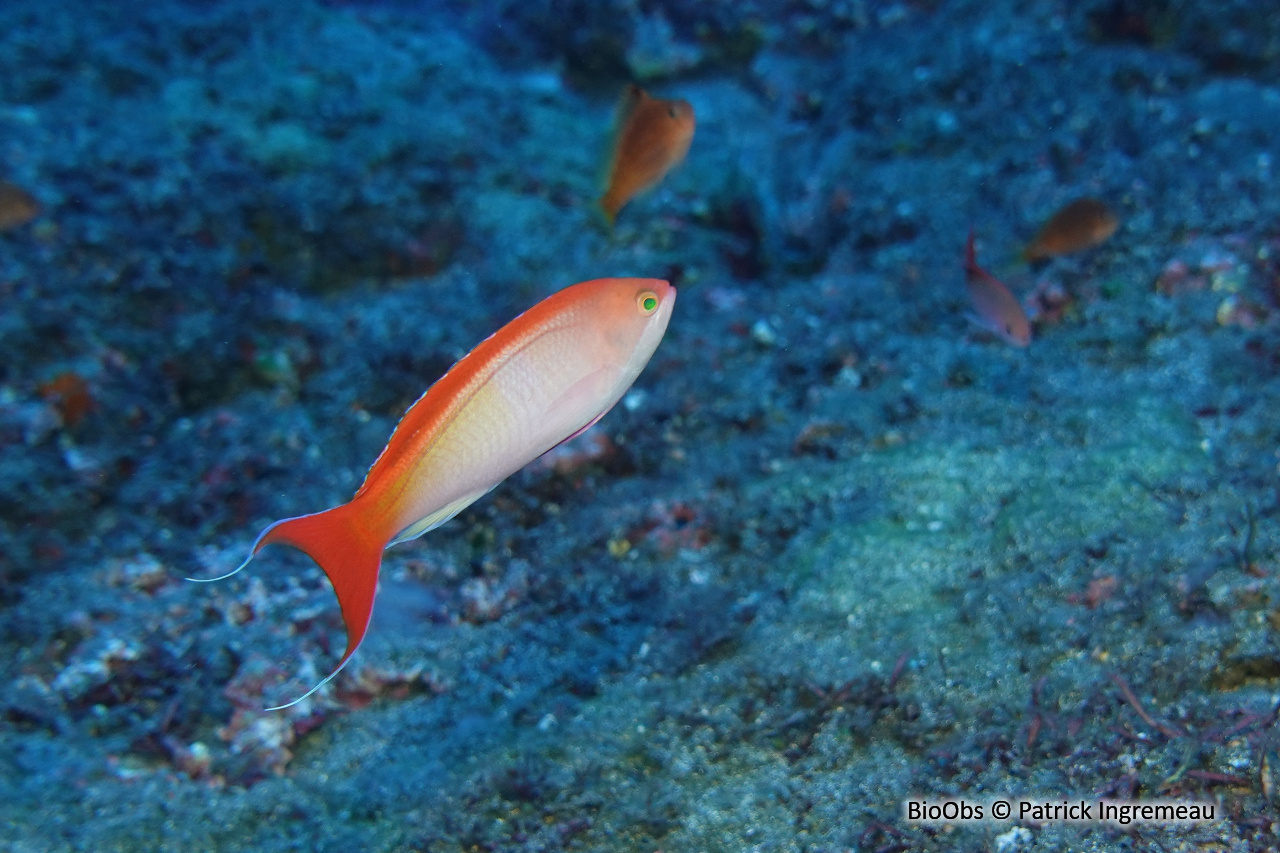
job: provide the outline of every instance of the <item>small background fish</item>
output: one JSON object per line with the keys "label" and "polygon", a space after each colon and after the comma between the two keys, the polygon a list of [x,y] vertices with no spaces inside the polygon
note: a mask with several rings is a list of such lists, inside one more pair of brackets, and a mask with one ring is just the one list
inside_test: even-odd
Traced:
{"label": "small background fish", "polygon": [[964,266],[969,296],[974,308],[976,322],[1013,346],[1028,347],[1031,337],[1030,324],[1022,305],[1005,285],[977,264],[974,235],[971,229],[968,239]]}
{"label": "small background fish", "polygon": [[1091,198],[1082,198],[1069,203],[1052,215],[1023,253],[1024,260],[1030,262],[1079,251],[1101,244],[1114,234],[1120,224],[1118,218],[1104,202]]}
{"label": "small background fish", "polygon": [[631,198],[655,185],[687,155],[694,133],[696,122],[692,105],[686,100],[667,100],[654,98],[638,86],[630,85],[624,94],[619,110],[618,126],[606,190],[599,203],[611,225],[618,212]]}
{"label": "small background fish", "polygon": [[36,218],[40,213],[41,208],[38,202],[32,195],[22,188],[10,183],[0,181],[0,231],[5,231],[13,229],[25,224]]}

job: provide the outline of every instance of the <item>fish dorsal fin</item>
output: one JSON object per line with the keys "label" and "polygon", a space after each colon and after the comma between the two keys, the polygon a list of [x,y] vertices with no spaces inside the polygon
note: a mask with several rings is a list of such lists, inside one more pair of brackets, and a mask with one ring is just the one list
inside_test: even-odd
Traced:
{"label": "fish dorsal fin", "polygon": [[[627,86],[619,100],[615,116],[614,125],[608,141],[608,155],[604,160],[605,168],[599,177],[602,190],[607,190],[617,166],[620,146],[627,133],[629,124],[641,105],[647,100],[652,99],[642,88],[633,83]],[[609,216],[610,223],[612,227],[612,216]]]}
{"label": "fish dorsal fin", "polygon": [[363,481],[353,496],[352,500],[363,495],[369,486],[372,473],[387,454],[400,431],[411,413],[431,391],[436,383],[432,383],[405,411],[397,422],[390,435],[387,442],[367,470]]}
{"label": "fish dorsal fin", "polygon": [[979,269],[976,258],[975,233],[974,229],[971,225],[967,239],[964,266],[964,269],[967,275],[971,276]]}
{"label": "fish dorsal fin", "polygon": [[625,89],[620,99],[617,114],[617,125],[620,131],[639,106],[648,100],[653,98],[639,86],[633,83]]}

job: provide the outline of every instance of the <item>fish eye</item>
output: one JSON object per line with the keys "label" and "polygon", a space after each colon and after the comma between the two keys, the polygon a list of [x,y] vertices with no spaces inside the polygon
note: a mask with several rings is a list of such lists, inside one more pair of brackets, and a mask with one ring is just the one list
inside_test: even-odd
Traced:
{"label": "fish eye", "polygon": [[678,113],[676,107],[673,105],[668,107],[668,113],[670,118],[674,119],[678,118]]}
{"label": "fish eye", "polygon": [[643,291],[637,297],[637,304],[642,315],[647,316],[651,315],[658,307],[659,301],[655,293],[651,291]]}

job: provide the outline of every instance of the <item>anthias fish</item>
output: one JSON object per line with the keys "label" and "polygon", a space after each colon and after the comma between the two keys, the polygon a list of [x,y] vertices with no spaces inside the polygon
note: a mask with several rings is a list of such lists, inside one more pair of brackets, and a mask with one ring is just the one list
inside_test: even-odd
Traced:
{"label": "anthias fish", "polygon": [[1096,246],[1110,238],[1118,229],[1119,219],[1104,202],[1091,198],[1080,198],[1066,205],[1053,214],[1023,252],[1024,260],[1031,262],[1079,251]]}
{"label": "anthias fish", "polygon": [[1021,304],[1005,285],[977,264],[974,233],[971,229],[968,238],[964,268],[969,296],[975,312],[974,321],[1014,346],[1027,347],[1031,339],[1030,323]]}
{"label": "anthias fish", "polygon": [[694,111],[690,103],[684,100],[666,100],[654,98],[638,86],[631,85],[624,94],[619,111],[619,120],[606,191],[599,201],[608,222],[612,224],[619,210],[636,195],[652,187],[685,158],[691,144],[696,124]]}
{"label": "anthias fish", "polygon": [[223,577],[239,572],[266,544],[285,543],[306,552],[328,576],[339,602],[347,636],[346,650],[332,672],[310,691],[282,708],[299,702],[335,676],[352,657],[364,637],[372,611],[382,554],[388,545],[413,539],[447,521],[528,463],[594,424],[617,403],[646,365],[665,333],[677,295],[674,287],[659,279],[617,278],[581,282],[551,295],[497,331],[454,365],[405,414],[350,502],[318,513],[278,521],[261,532],[244,564]]}

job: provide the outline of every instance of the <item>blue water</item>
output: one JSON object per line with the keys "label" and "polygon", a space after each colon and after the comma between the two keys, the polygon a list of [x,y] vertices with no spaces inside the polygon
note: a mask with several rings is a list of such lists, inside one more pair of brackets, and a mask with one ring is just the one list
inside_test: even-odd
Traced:
{"label": "blue water", "polygon": [[[17,851],[200,850],[1273,850],[1277,586],[1277,299],[1280,205],[1275,173],[1280,12],[1249,2],[453,2],[6,2],[0,6],[0,228],[0,651],[7,676],[0,691],[0,848]],[[668,279],[680,294],[666,337],[627,397],[589,433],[530,465],[439,529],[386,552],[369,640],[330,686],[285,712],[264,712],[323,678],[343,651],[342,617],[325,577],[303,554],[273,547],[233,578],[206,586],[181,580],[234,569],[266,523],[348,501],[406,408],[473,346],[539,300],[578,281],[618,275]],[[698,126],[687,158],[607,226],[599,210],[620,96],[628,84],[693,105]],[[1213,821],[1130,823],[1018,819],[1017,802],[1099,801],[1214,805]],[[962,255],[971,228],[981,266],[1013,292],[1031,319],[1031,345],[1016,348],[972,321]],[[1104,201],[1120,226],[1102,243],[1028,265],[1020,254],[1052,213],[1078,197]],[[908,802],[1015,803],[1010,819],[911,821]]]}

